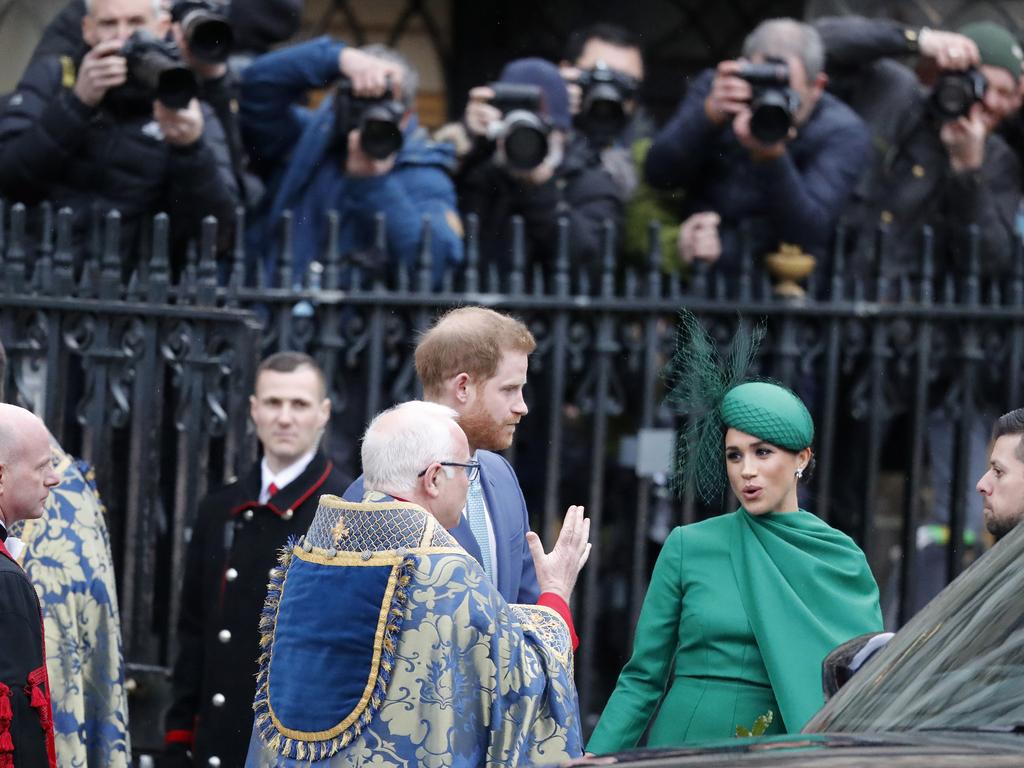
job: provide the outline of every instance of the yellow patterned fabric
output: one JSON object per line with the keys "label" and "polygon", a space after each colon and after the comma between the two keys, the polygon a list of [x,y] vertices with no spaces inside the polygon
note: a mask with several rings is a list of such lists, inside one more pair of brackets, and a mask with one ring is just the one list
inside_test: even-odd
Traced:
{"label": "yellow patterned fabric", "polygon": [[[248,768],[298,768],[302,766],[373,766],[385,768],[554,765],[583,753],[577,699],[573,678],[571,641],[564,621],[548,608],[506,604],[477,563],[420,507],[383,498],[356,504],[325,496],[308,535],[286,554],[271,608],[276,620],[317,612],[316,625],[321,628],[323,615],[343,618],[353,599],[352,591],[313,592],[288,604],[291,576],[313,567],[331,568],[332,577],[349,569],[356,584],[364,565],[403,566],[409,578],[384,603],[401,607],[401,621],[391,649],[387,633],[376,632],[373,657],[383,671],[380,700],[371,702],[358,726],[327,747],[321,742],[299,747],[294,742],[295,731],[286,721],[254,728],[247,764]],[[275,670],[289,669],[289,654],[312,658],[316,648],[302,647],[300,633],[277,624],[268,627],[267,675],[261,675],[256,698],[273,704],[310,687],[301,670],[283,676]],[[333,675],[332,687],[366,683],[366,671],[342,659],[316,671],[318,684],[323,675]],[[323,722],[340,722],[341,713],[324,712]],[[363,548],[371,539],[379,546],[374,549]]]}
{"label": "yellow patterned fabric", "polygon": [[54,442],[51,448],[60,483],[50,492],[42,518],[13,524],[10,531],[27,545],[19,560],[37,590],[43,610],[47,668],[52,694],[56,753],[59,767],[117,768],[130,765],[127,698],[125,693],[120,628],[112,558],[103,507],[94,485],[90,468],[83,462],[76,462]]}

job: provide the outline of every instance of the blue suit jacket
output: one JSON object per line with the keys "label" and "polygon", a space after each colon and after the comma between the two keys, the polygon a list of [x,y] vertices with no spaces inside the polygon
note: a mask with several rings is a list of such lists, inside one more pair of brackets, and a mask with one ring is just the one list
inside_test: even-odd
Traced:
{"label": "blue suit jacket", "polygon": [[[504,457],[496,453],[481,450],[476,453],[481,466],[481,483],[494,530],[495,552],[498,567],[497,586],[502,597],[509,603],[535,604],[540,593],[533,562],[525,537],[530,526],[524,497],[514,470]],[[464,514],[458,525],[450,532],[468,553],[478,560],[482,560],[480,549]],[[361,501],[363,494],[363,479],[361,475],[346,490],[344,498],[349,501]]]}

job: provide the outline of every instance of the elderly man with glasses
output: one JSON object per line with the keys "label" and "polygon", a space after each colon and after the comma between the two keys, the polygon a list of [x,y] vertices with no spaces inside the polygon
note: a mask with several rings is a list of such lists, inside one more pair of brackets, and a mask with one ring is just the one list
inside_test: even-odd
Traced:
{"label": "elderly man with glasses", "polygon": [[542,593],[537,605],[508,605],[480,566],[447,531],[459,524],[470,482],[479,471],[453,408],[415,400],[384,411],[371,422],[361,442],[365,489],[362,503],[325,495],[307,534],[287,547],[271,578],[261,626],[261,655],[254,706],[256,719],[246,766],[250,768],[369,765],[520,765],[557,762],[582,754],[580,723],[572,670],[575,639],[568,604],[578,574],[590,554],[589,525],[581,507],[571,507],[554,549],[546,554],[536,534],[527,535]]}

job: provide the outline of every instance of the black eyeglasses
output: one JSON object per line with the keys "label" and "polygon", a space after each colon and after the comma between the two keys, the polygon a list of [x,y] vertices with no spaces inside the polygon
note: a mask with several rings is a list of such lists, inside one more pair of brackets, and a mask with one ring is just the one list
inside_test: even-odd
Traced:
{"label": "black eyeglasses", "polygon": [[[474,482],[479,475],[480,467],[479,462],[475,461],[465,462],[441,461],[437,464],[447,467],[462,467],[466,473],[467,479],[470,483]],[[423,477],[430,467],[428,467],[418,473],[418,477]]]}

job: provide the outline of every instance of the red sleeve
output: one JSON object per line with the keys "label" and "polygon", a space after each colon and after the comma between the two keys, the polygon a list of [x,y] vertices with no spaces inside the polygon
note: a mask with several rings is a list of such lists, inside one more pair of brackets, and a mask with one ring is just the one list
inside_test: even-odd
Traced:
{"label": "red sleeve", "polygon": [[185,744],[190,748],[194,748],[194,734],[192,730],[178,729],[166,731],[165,738],[165,745],[168,746],[172,744]]}
{"label": "red sleeve", "polygon": [[573,621],[569,606],[561,597],[554,593],[550,592],[544,592],[539,597],[536,604],[553,610],[566,622],[572,643],[573,652],[577,650],[579,644],[579,640],[575,630]]}

